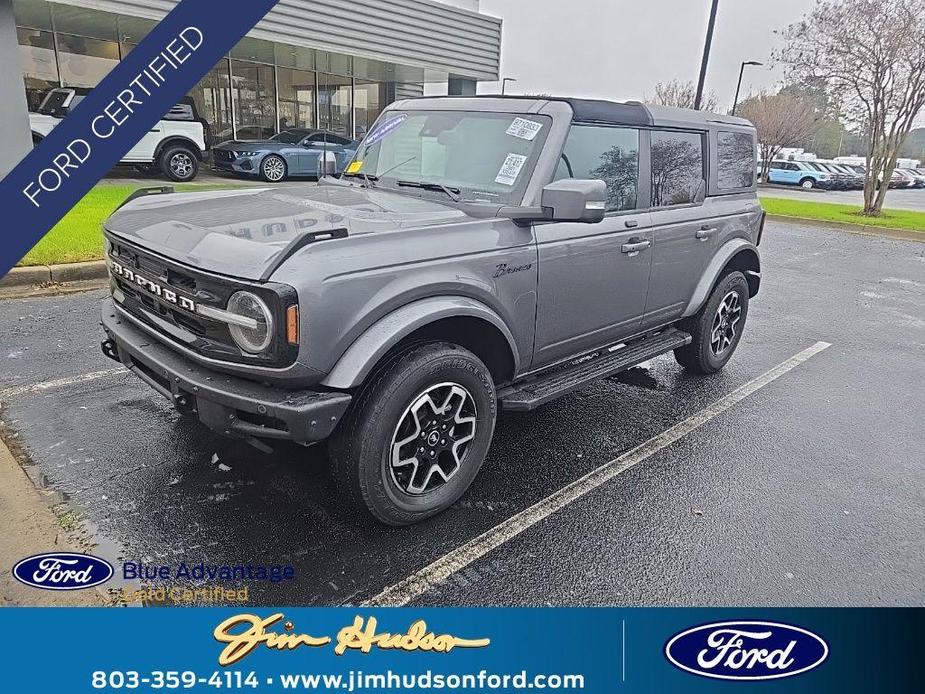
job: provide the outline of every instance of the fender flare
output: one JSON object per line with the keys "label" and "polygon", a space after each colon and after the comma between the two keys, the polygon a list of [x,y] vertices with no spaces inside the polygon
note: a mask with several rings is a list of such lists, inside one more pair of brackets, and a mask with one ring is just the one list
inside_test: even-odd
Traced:
{"label": "fender flare", "polygon": [[338,360],[321,384],[326,387],[345,390],[359,386],[384,355],[403,339],[418,329],[441,319],[457,317],[470,317],[482,319],[498,329],[504,336],[511,350],[515,373],[519,367],[520,358],[513,335],[499,315],[482,302],[464,296],[442,296],[417,300],[393,311],[376,322],[358,337]]}
{"label": "fender flare", "polygon": [[153,157],[153,161],[158,162],[164,150],[168,147],[174,144],[181,144],[190,147],[199,161],[204,161],[204,154],[197,144],[190,139],[181,135],[172,135],[157,144]]}
{"label": "fender flare", "polygon": [[707,299],[723,270],[732,258],[743,251],[751,251],[758,257],[760,265],[760,254],[757,247],[747,240],[740,238],[734,238],[729,241],[715,254],[702,275],[695,289],[691,299],[682,315],[682,319],[688,317],[697,312]]}

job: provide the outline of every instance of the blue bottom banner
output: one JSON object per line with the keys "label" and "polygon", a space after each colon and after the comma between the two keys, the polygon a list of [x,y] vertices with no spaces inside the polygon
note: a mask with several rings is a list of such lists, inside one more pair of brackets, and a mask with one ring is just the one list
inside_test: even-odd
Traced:
{"label": "blue bottom banner", "polygon": [[509,691],[543,689],[596,692],[707,692],[745,690],[804,692],[925,692],[925,676],[920,666],[925,618],[921,609],[639,609],[339,608],[181,609],[11,608],[0,610],[0,626],[5,636],[2,692],[177,691],[198,692],[221,690],[275,692],[287,690],[361,692],[435,690]]}

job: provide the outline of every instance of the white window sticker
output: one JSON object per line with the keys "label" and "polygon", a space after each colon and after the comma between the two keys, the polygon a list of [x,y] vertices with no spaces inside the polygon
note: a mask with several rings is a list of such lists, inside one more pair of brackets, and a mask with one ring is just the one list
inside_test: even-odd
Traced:
{"label": "white window sticker", "polygon": [[510,186],[514,185],[521,170],[527,160],[526,156],[509,152],[494,182]]}
{"label": "white window sticker", "polygon": [[518,117],[516,117],[505,133],[528,141],[533,140],[542,128],[544,124]]}

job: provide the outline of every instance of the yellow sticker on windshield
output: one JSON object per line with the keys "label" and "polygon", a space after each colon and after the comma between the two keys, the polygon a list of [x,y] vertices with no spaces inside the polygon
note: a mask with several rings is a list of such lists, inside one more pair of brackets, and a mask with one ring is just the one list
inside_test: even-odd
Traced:
{"label": "yellow sticker on windshield", "polygon": [[347,168],[346,172],[350,174],[354,174],[360,172],[362,168],[363,162],[359,160],[355,160],[351,162]]}

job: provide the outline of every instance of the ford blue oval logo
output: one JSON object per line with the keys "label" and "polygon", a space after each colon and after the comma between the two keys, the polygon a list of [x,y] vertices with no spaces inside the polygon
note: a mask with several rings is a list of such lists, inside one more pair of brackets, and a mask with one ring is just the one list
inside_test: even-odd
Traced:
{"label": "ford blue oval logo", "polygon": [[55,552],[37,555],[20,560],[13,568],[12,572],[15,578],[24,584],[37,588],[51,590],[78,590],[103,584],[113,576],[114,568],[106,561],[94,556],[84,554]]}
{"label": "ford blue oval logo", "polygon": [[807,630],[786,624],[757,621],[740,621],[708,624],[692,628],[673,636],[665,645],[665,656],[675,666],[690,673],[712,678],[731,680],[760,680],[775,679],[804,673],[820,665],[828,657],[829,647],[822,638]]}

